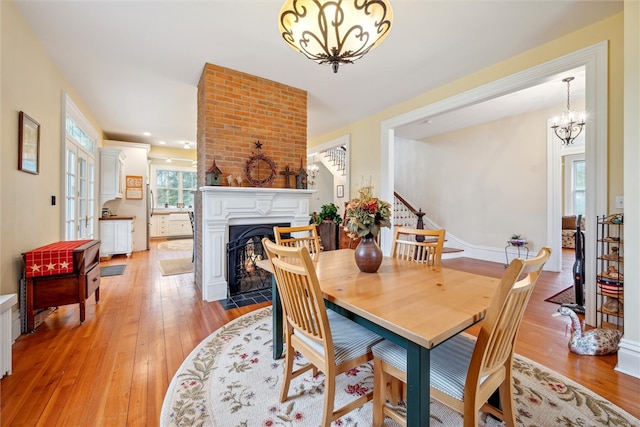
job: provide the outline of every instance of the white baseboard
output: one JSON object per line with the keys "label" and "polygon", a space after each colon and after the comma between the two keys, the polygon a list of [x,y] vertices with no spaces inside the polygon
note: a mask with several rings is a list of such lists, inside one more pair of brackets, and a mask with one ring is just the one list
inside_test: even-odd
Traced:
{"label": "white baseboard", "polygon": [[14,343],[16,339],[20,336],[21,332],[21,321],[20,314],[19,310],[17,310],[12,313],[12,325],[11,329],[12,331],[12,343]]}
{"label": "white baseboard", "polygon": [[623,338],[620,342],[618,353],[618,363],[615,369],[617,371],[627,374],[636,378],[640,378],[640,343]]}
{"label": "white baseboard", "polygon": [[[474,245],[468,243],[459,238],[455,235],[447,232],[445,238],[445,247],[460,249],[464,252],[446,253],[442,255],[442,259],[448,259],[452,258],[463,257],[505,264],[510,261],[517,256],[517,247],[511,247],[507,248],[508,257],[508,261],[506,256],[504,247],[490,247]],[[426,216],[423,219],[425,228],[432,229],[440,229],[441,227]],[[526,253],[526,248],[520,248],[522,258]],[[537,254],[531,250],[528,255],[531,257]],[[545,265],[544,270],[547,270]]]}
{"label": "white baseboard", "polygon": [[[464,252],[446,253],[442,255],[442,259],[447,259],[460,257],[464,257],[486,261],[494,262],[503,264],[507,264],[517,256],[517,247],[508,247],[505,254],[505,247],[490,247],[474,245],[467,243],[453,234],[447,233],[445,237],[445,247],[460,249]],[[442,228],[440,226],[424,216],[425,228],[436,229]],[[528,253],[525,247],[520,247],[520,256],[523,257]],[[537,253],[529,249],[528,257],[530,258],[536,255]],[[545,264],[544,271],[554,271]]]}
{"label": "white baseboard", "polygon": [[454,252],[447,252],[442,254],[441,259],[450,259],[462,257],[465,257],[466,255],[463,249],[462,251]]}

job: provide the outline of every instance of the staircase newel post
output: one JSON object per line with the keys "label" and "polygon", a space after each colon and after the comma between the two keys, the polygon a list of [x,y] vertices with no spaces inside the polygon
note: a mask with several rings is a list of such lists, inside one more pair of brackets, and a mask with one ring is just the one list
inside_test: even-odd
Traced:
{"label": "staircase newel post", "polygon": [[[425,214],[420,208],[418,212],[415,213],[418,218],[417,220],[417,224],[416,228],[419,229],[424,229],[424,226],[423,217]],[[425,236],[416,236],[416,241],[421,242],[425,241]]]}

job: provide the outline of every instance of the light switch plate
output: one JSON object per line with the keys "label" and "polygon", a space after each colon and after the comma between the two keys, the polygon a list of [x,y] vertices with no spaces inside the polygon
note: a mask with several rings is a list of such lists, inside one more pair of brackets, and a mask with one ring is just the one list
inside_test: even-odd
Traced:
{"label": "light switch plate", "polygon": [[617,196],[615,202],[615,207],[618,209],[624,209],[624,197],[622,196]]}

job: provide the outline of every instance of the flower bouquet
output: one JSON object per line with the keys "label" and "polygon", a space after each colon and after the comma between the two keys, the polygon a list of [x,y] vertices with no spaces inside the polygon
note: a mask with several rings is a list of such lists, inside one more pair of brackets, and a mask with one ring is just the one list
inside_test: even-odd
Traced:
{"label": "flower bouquet", "polygon": [[346,210],[346,224],[344,229],[348,236],[352,238],[362,238],[355,250],[355,260],[357,265],[362,272],[373,273],[377,271],[382,262],[382,252],[376,242],[375,238],[379,233],[381,227],[391,227],[390,216],[391,218],[391,205],[387,202],[372,196],[373,186],[367,186],[358,190],[358,197],[349,201]]}
{"label": "flower bouquet", "polygon": [[378,235],[381,227],[391,227],[391,205],[387,202],[372,196],[373,186],[367,186],[358,190],[358,197],[349,201],[346,210],[346,220],[345,231],[349,237],[353,238],[364,237],[371,233],[374,237]]}

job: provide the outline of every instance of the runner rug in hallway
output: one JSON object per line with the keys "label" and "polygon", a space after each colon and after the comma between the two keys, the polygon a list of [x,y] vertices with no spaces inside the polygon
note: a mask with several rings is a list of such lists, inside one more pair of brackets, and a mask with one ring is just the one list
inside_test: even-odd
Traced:
{"label": "runner rug in hallway", "polygon": [[193,239],[182,239],[178,240],[170,240],[158,243],[157,248],[158,250],[167,251],[187,251],[191,252],[193,249]]}
{"label": "runner rug in hallway", "polygon": [[99,269],[101,269],[100,273],[101,277],[115,276],[123,274],[126,267],[126,265],[113,265],[109,266],[104,266]]}
{"label": "runner rug in hallway", "polygon": [[575,290],[573,286],[571,286],[561,291],[546,299],[544,301],[562,305],[563,304],[568,304],[576,302],[575,294]]}
{"label": "runner rug in hallway", "polygon": [[[292,380],[288,401],[280,404],[279,399],[284,360],[272,360],[271,307],[266,307],[237,318],[216,331],[200,343],[185,360],[172,380],[165,397],[161,414],[160,426],[316,426],[320,424],[323,401],[323,374],[315,378],[308,372]],[[515,400],[518,426],[639,426],[640,421],[611,403],[561,375],[518,355],[514,362]],[[371,387],[373,374],[371,364],[367,364],[338,377],[336,405],[340,406],[354,395]],[[431,426],[462,427],[462,417],[437,401],[431,400]],[[333,426],[370,426],[372,422],[372,402],[334,421]],[[483,416],[482,426],[492,427],[503,425],[493,418]],[[385,426],[396,425],[387,418]]]}
{"label": "runner rug in hallway", "polygon": [[176,275],[180,274],[193,273],[194,271],[194,265],[190,256],[189,258],[167,259],[163,260],[159,260],[159,265],[161,272],[163,276]]}

